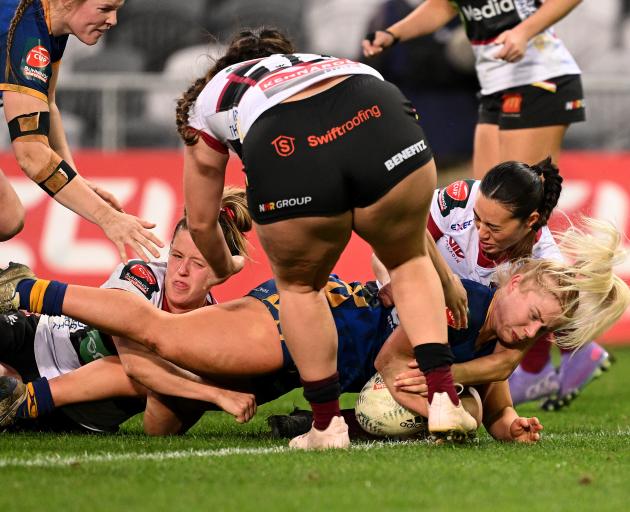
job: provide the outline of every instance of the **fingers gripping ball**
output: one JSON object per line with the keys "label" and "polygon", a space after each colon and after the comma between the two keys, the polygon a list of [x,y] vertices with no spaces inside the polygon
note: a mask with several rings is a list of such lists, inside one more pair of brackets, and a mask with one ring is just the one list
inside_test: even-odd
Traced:
{"label": "fingers gripping ball", "polygon": [[364,386],[357,399],[355,406],[355,413],[357,421],[365,431],[376,436],[389,437],[405,437],[421,435],[427,433],[427,422],[425,418],[414,413],[403,407],[394,400],[380,374],[376,373]]}

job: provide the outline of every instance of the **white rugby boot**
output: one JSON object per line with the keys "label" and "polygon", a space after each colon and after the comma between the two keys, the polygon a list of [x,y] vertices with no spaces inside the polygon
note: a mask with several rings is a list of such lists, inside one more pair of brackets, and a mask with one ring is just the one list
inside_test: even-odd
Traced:
{"label": "white rugby boot", "polygon": [[293,449],[310,450],[341,449],[347,449],[350,445],[350,441],[347,424],[342,416],[334,416],[329,425],[325,430],[321,431],[312,426],[309,432],[293,438],[289,443],[289,447]]}
{"label": "white rugby boot", "polygon": [[428,409],[428,425],[431,436],[435,439],[439,439],[446,441],[462,442],[469,438],[474,438],[478,427],[476,420],[465,410],[461,402],[457,405],[453,404],[447,392],[438,392],[434,394]]}

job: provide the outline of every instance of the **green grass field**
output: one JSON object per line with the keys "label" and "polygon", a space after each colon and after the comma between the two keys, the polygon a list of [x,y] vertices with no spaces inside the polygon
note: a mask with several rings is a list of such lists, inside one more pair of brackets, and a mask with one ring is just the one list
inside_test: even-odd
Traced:
{"label": "green grass field", "polygon": [[14,434],[0,434],[0,511],[62,510],[67,511],[133,510],[168,511],[188,510],[225,511],[295,510],[304,511],[418,511],[429,510],[506,512],[511,510],[578,511],[629,510],[630,491],[630,347],[611,349],[617,360],[610,371],[592,383],[572,405],[559,412],[541,412],[534,403],[520,408],[522,415],[538,415],[545,427],[543,439],[538,445],[528,446],[496,443],[483,432],[478,443],[464,446],[434,446],[422,442],[357,444],[351,450],[320,453],[290,453],[283,442],[270,439],[265,421],[268,414],[286,412],[303,403],[298,392],[261,408],[256,419],[242,428],[222,413],[208,414],[187,436],[161,439],[144,437],[139,419],[128,422],[117,436]]}

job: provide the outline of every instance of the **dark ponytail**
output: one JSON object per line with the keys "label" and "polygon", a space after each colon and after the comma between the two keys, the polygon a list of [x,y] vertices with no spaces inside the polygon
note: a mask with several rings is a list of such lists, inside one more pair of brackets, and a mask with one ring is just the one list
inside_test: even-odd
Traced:
{"label": "dark ponytail", "polygon": [[539,213],[539,220],[532,225],[532,229],[530,233],[507,251],[505,258],[511,260],[530,256],[536,237],[536,232],[543,226],[547,225],[550,216],[558,202],[562,187],[563,178],[559,174],[558,167],[552,163],[550,157],[536,164],[531,166],[521,162],[511,161],[504,162],[492,168],[481,181],[480,192],[487,198],[498,202],[512,213],[512,217],[524,221],[535,211]]}
{"label": "dark ponytail", "polygon": [[188,127],[189,110],[207,83],[220,71],[234,64],[241,62],[258,58],[263,58],[275,54],[286,54],[295,52],[293,45],[286,36],[276,29],[260,28],[253,30],[243,30],[233,38],[224,56],[218,59],[213,67],[202,77],[196,80],[182,96],[177,103],[176,116],[177,129],[186,145],[194,145],[198,139],[198,132]]}
{"label": "dark ponytail", "polygon": [[537,209],[540,215],[540,219],[532,228],[537,229],[546,225],[552,213],[558,202],[562,188],[563,177],[560,176],[558,167],[551,162],[551,156],[544,160],[530,167],[541,179],[543,183],[543,192],[541,200]]}
{"label": "dark ponytail", "polygon": [[549,218],[558,201],[562,188],[563,179],[560,175],[557,166],[552,163],[550,157],[536,164],[531,166],[521,162],[511,161],[504,162],[492,168],[481,181],[480,192],[487,198],[499,202],[511,212],[513,218],[525,220],[535,211],[539,212],[540,218],[532,227],[534,231],[547,224]]}

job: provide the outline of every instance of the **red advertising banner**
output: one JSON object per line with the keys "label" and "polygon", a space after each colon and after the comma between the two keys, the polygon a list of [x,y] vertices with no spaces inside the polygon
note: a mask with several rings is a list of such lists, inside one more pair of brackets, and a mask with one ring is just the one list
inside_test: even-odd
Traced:
{"label": "red advertising banner", "polygon": [[[0,167],[16,189],[27,211],[25,228],[16,238],[0,244],[0,266],[13,260],[29,264],[40,276],[79,284],[100,285],[118,262],[118,253],[98,228],[64,208],[51,199],[20,171],[11,153],[0,153]],[[123,204],[126,211],[156,223],[155,233],[165,242],[169,241],[173,226],[183,213],[182,160],[180,151],[130,151],[115,153],[81,151],[74,155],[79,171],[89,179],[113,193]],[[571,216],[579,212],[613,221],[626,235],[630,235],[630,154],[564,153],[561,162],[561,170],[565,180],[559,208]],[[251,260],[242,272],[218,288],[215,294],[221,300],[228,300],[242,295],[271,276],[268,262],[253,232],[248,236],[252,245]],[[335,269],[346,280],[366,280],[371,278],[369,246],[354,236]],[[630,312],[605,336],[606,341],[630,341]],[[244,177],[237,159],[231,158],[226,182],[238,185],[244,185]],[[630,283],[630,261],[617,270]]]}

